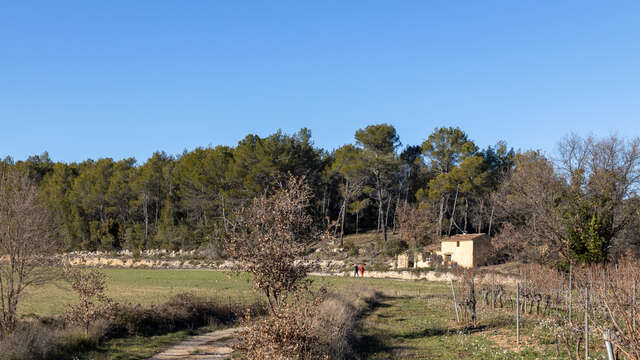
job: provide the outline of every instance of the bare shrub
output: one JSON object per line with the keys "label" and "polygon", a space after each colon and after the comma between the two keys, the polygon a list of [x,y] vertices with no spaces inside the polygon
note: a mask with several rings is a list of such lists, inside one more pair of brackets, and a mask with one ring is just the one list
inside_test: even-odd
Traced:
{"label": "bare shrub", "polygon": [[246,330],[240,334],[241,344],[237,347],[250,359],[273,359],[277,360],[300,359],[328,359],[328,355],[323,353],[321,348],[323,340],[318,335],[313,333],[313,323],[318,313],[319,303],[323,300],[321,296],[311,299],[297,293],[282,303],[276,316],[254,321],[249,313],[245,318]]}
{"label": "bare shrub", "polygon": [[147,306],[119,304],[117,312],[108,330],[107,337],[146,336],[150,336],[185,329],[193,329],[215,323],[228,324],[237,319],[243,312],[248,310],[253,314],[264,314],[266,310],[265,305],[261,303],[246,304],[222,302],[197,296],[193,294],[188,293],[176,295],[164,304]]}
{"label": "bare shrub", "polygon": [[326,295],[325,300],[320,303],[317,316],[313,327],[315,332],[321,339],[325,339],[327,345],[326,352],[330,359],[344,359],[357,357],[353,347],[359,340],[356,334],[357,317],[364,311],[369,308],[377,296],[377,294],[374,290],[363,287],[358,287],[340,292],[330,292]]}
{"label": "bare shrub", "polygon": [[458,273],[460,277],[460,283],[458,292],[459,294],[458,303],[455,305],[459,307],[461,313],[461,320],[470,323],[474,328],[477,324],[477,307],[478,305],[476,275],[474,270],[459,270]]}
{"label": "bare shrub", "polygon": [[266,306],[260,303],[246,304],[221,302],[196,296],[191,294],[181,294],[162,304],[150,306],[119,305],[119,310],[112,319],[100,318],[92,323],[87,334],[83,328],[75,326],[65,326],[66,322],[61,318],[44,318],[18,322],[15,331],[0,340],[0,359],[19,360],[66,359],[95,349],[101,341],[113,338],[156,335],[186,329],[192,329],[212,324],[229,323],[236,320],[242,312],[247,309],[253,314],[266,314]]}
{"label": "bare shrub", "polygon": [[322,290],[316,294],[305,293],[299,292],[291,296],[283,303],[277,316],[254,320],[250,314],[246,314],[244,321],[246,329],[241,335],[241,343],[237,346],[248,359],[276,359],[280,360],[307,359],[338,359],[355,358],[355,353],[352,346],[356,340],[354,332],[357,316],[370,305],[368,304],[376,295],[372,290],[350,291],[344,294],[328,293]]}
{"label": "bare shrub", "polygon": [[[584,288],[588,288],[590,305],[589,318],[593,328],[599,335],[608,337],[613,344],[629,359],[640,360],[640,313],[638,309],[638,285],[640,285],[640,261],[630,257],[624,257],[617,265],[615,264],[581,267],[576,270],[576,283],[579,296],[578,300],[584,305],[585,297]],[[634,297],[634,286],[636,293]]]}
{"label": "bare shrub", "polygon": [[56,348],[58,339],[58,332],[52,330],[37,323],[19,323],[11,334],[4,337],[0,342],[0,352],[2,359],[9,360],[43,359]]}
{"label": "bare shrub", "polygon": [[89,332],[89,328],[92,323],[101,318],[111,318],[117,306],[112,299],[108,298],[104,293],[106,286],[106,275],[101,271],[97,269],[67,268],[64,273],[64,278],[70,284],[72,288],[79,296],[79,303],[75,304],[69,304],[65,313],[65,318],[69,323],[81,325],[86,336]]}
{"label": "bare shrub", "polygon": [[247,272],[253,275],[253,286],[256,291],[263,292],[268,300],[271,312],[275,314],[287,294],[296,292],[303,283],[308,271],[307,266],[294,262],[305,254],[308,245],[320,239],[320,233],[313,231],[312,218],[308,212],[311,191],[303,178],[290,177],[286,185],[270,196],[264,195],[253,200],[248,207],[235,213],[231,222],[229,238],[225,245],[227,253],[237,261],[237,270]]}

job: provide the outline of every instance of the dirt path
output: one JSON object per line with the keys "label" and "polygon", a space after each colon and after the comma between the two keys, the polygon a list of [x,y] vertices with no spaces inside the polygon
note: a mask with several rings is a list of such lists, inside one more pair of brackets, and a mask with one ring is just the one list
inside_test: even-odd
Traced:
{"label": "dirt path", "polygon": [[232,346],[238,341],[233,335],[242,328],[229,328],[191,337],[177,345],[176,345],[161,353],[157,354],[148,360],[192,360],[225,359],[230,358],[232,351]]}

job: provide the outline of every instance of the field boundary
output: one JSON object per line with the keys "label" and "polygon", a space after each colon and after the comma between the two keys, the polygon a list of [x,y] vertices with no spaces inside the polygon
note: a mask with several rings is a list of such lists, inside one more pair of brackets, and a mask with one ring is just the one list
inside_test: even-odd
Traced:
{"label": "field boundary", "polygon": [[[445,272],[427,271],[423,272],[405,271],[365,271],[365,275],[364,278],[372,278],[396,280],[422,280],[438,282],[458,281],[461,277],[450,272]],[[514,285],[518,282],[518,277],[492,273],[481,273],[476,276],[477,281],[488,281],[493,280],[497,283],[508,285]],[[309,275],[314,276],[327,276],[350,277],[354,277],[354,275],[349,272],[310,272]]]}

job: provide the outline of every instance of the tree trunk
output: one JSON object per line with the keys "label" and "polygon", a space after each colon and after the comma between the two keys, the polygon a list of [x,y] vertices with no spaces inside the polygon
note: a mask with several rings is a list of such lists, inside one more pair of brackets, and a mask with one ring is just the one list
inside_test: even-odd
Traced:
{"label": "tree trunk", "polygon": [[343,203],[341,211],[342,215],[340,229],[340,246],[342,247],[344,243],[343,241],[344,231],[344,227],[346,211],[346,205],[348,200],[349,188],[349,183],[347,179],[345,182],[345,191]]}
{"label": "tree trunk", "polygon": [[477,223],[476,229],[476,233],[480,233],[481,232],[482,224],[482,213],[484,209],[484,200],[481,200],[480,205],[480,207],[477,213],[478,222]]}
{"label": "tree trunk", "polygon": [[387,204],[387,209],[386,211],[384,225],[386,229],[388,226],[388,216],[390,212],[391,196],[389,196]]}
{"label": "tree trunk", "polygon": [[444,195],[441,195],[440,206],[438,222],[437,234],[436,239],[440,239],[442,234],[442,223],[444,211]]}
{"label": "tree trunk", "polygon": [[386,242],[387,240],[387,236],[386,227],[384,223],[383,224],[384,218],[384,204],[382,196],[382,192],[381,189],[378,193],[379,201],[379,222],[381,226],[382,224],[383,236],[383,241]]}
{"label": "tree trunk", "polygon": [[493,220],[494,210],[495,207],[493,203],[492,204],[492,205],[490,217],[488,231],[488,235],[491,236],[492,220]]}
{"label": "tree trunk", "polygon": [[154,225],[155,223],[157,227],[158,220],[159,208],[159,200],[156,200],[155,203],[156,204],[155,209],[155,220]]}
{"label": "tree trunk", "polygon": [[392,233],[395,234],[397,234],[396,233],[397,213],[400,201],[401,195],[401,193],[398,195],[394,211],[393,224],[393,228]]}
{"label": "tree trunk", "polygon": [[358,225],[359,217],[359,213],[361,211],[359,211],[357,212],[356,213],[356,235],[358,235],[359,230]]}
{"label": "tree trunk", "polygon": [[205,228],[208,226],[208,221],[205,207],[203,205],[202,210],[202,215]]}
{"label": "tree trunk", "polygon": [[328,212],[329,212],[331,196],[327,196],[327,199],[324,216],[327,222],[327,226],[330,224]]}
{"label": "tree trunk", "polygon": [[[326,214],[325,209],[326,211],[326,206],[327,188],[329,186],[325,186],[325,188],[323,192],[322,208],[321,212],[322,216],[322,221],[324,222],[326,219]],[[327,219],[327,221],[327,227],[329,224]]]}
{"label": "tree trunk", "polygon": [[454,220],[455,212],[457,204],[457,200],[458,196],[459,184],[456,189],[456,192],[453,207],[451,216],[450,221],[448,232],[448,236],[450,236]]}
{"label": "tree trunk", "polygon": [[222,194],[222,211],[223,221],[223,225],[225,232],[228,232],[226,216],[226,211],[225,207],[226,207],[224,194],[223,196]]}
{"label": "tree trunk", "polygon": [[386,244],[387,241],[387,228],[386,226],[387,225],[383,226],[383,239]]}
{"label": "tree trunk", "polygon": [[463,232],[466,233],[467,233],[467,229],[468,211],[468,201],[466,197],[465,198],[465,206],[464,223]]}
{"label": "tree trunk", "polygon": [[[341,205],[340,209],[340,213],[339,211],[338,217],[336,221],[340,221],[342,218],[342,214],[343,208]],[[333,230],[334,237],[335,236],[337,236],[338,232],[338,226],[335,226]]]}
{"label": "tree trunk", "polygon": [[144,242],[146,248],[147,239],[148,235],[148,222],[149,218],[148,213],[148,198],[146,194],[143,195],[144,202],[143,213],[144,211],[145,231],[145,237]]}
{"label": "tree trunk", "polygon": [[378,202],[378,206],[377,223],[377,232],[379,233],[381,229],[381,206],[379,201],[376,202]]}

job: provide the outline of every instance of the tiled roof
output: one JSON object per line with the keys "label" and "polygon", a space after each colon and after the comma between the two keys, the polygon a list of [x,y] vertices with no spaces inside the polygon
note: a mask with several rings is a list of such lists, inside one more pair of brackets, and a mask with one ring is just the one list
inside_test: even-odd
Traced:
{"label": "tiled roof", "polygon": [[443,242],[458,241],[473,241],[473,240],[487,236],[486,234],[482,233],[478,233],[474,234],[460,234],[448,237],[449,238],[442,239]]}

